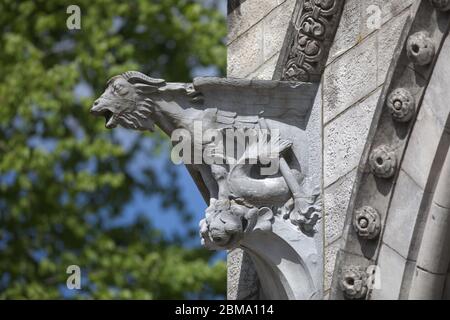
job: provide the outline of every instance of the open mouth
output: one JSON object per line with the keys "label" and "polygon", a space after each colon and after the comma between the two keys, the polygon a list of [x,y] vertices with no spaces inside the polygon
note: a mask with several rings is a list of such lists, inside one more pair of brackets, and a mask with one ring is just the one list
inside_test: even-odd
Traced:
{"label": "open mouth", "polygon": [[95,110],[95,106],[92,110],[91,108],[91,113],[96,116],[103,116],[105,119],[105,127],[109,129],[116,127],[117,123],[116,125],[115,117],[113,112],[107,109],[97,110],[99,109]]}
{"label": "open mouth", "polygon": [[105,120],[105,124],[106,128],[114,128],[116,126],[114,122],[114,113],[109,110],[105,110],[102,115],[104,116]]}

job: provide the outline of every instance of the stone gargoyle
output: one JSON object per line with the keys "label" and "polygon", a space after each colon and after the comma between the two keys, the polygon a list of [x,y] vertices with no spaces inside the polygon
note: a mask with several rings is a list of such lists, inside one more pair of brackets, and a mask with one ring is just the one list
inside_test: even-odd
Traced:
{"label": "stone gargoyle", "polygon": [[[305,127],[317,89],[316,84],[213,78],[196,78],[193,83],[168,83],[161,79],[152,78],[136,71],[130,71],[109,79],[105,92],[94,102],[91,111],[93,115],[106,117],[106,128],[113,128],[119,125],[129,129],[154,131],[156,125],[173,140],[175,149],[182,140],[192,142],[193,157],[183,150],[183,160],[209,205],[200,224],[200,232],[203,244],[210,249],[230,249],[239,246],[252,252],[258,261],[274,261],[260,264],[260,269],[274,270],[266,266],[274,264],[281,275],[277,287],[301,283],[301,289],[289,288],[285,290],[287,296],[278,296],[273,298],[296,298],[307,299],[318,295],[320,284],[312,280],[311,273],[320,273],[317,260],[320,255],[321,239],[314,236],[321,213],[321,203],[320,190],[304,171],[308,164]],[[296,278],[287,282],[281,279],[297,275],[286,261],[296,261],[300,267]],[[290,249],[280,250],[287,242]],[[268,287],[276,284],[270,279]],[[207,155],[214,161],[206,161]],[[259,238],[260,234],[270,235]],[[180,129],[185,135],[179,135]],[[277,257],[283,253],[286,257]],[[267,292],[274,291],[267,287]]]}
{"label": "stone gargoyle", "polygon": [[[236,246],[245,233],[255,229],[270,230],[271,226],[270,222],[274,214],[279,214],[301,228],[306,233],[314,232],[314,227],[320,216],[320,200],[318,191],[307,194],[302,185],[304,177],[294,156],[290,150],[292,142],[286,139],[274,138],[265,144],[259,141],[244,147],[244,153],[238,156],[226,154],[225,145],[217,143],[217,139],[205,140],[205,130],[214,130],[223,137],[226,129],[233,130],[235,135],[241,134],[250,134],[245,130],[252,130],[251,134],[256,135],[265,129],[270,136],[270,130],[264,116],[275,117],[278,110],[261,110],[257,116],[240,115],[236,112],[215,108],[202,109],[205,99],[202,90],[225,81],[232,86],[232,81],[212,78],[198,78],[193,84],[167,83],[163,80],[149,77],[139,72],[131,71],[109,79],[105,92],[95,102],[91,110],[91,114],[105,116],[107,128],[113,128],[118,125],[135,130],[154,130],[155,124],[170,137],[176,129],[186,129],[192,136],[196,135],[194,125],[195,121],[199,121],[202,138],[201,144],[202,154],[206,148],[215,151],[214,157],[223,160],[220,164],[213,163],[207,166],[202,162],[190,166],[200,174],[209,192],[209,205],[205,219],[201,221],[201,234],[206,245],[211,248],[231,248]],[[259,160],[268,153],[266,145],[270,145],[272,155],[279,156],[279,172],[262,177],[254,167],[262,166]],[[239,87],[243,84],[236,82]]]}

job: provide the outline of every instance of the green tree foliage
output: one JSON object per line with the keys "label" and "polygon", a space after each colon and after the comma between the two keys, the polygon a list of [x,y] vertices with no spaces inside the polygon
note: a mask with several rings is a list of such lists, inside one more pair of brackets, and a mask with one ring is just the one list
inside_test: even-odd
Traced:
{"label": "green tree foliage", "polygon": [[[121,214],[135,191],[145,195],[161,197],[165,206],[175,208],[188,221],[190,216],[182,204],[173,164],[166,165],[172,183],[164,183],[151,164],[136,177],[130,171],[129,165],[146,140],[156,141],[145,156],[149,159],[162,156],[158,151],[168,145],[159,132],[141,134],[125,148],[113,132],[106,130],[102,121],[89,115],[88,111],[94,99],[103,92],[107,78],[127,70],[136,70],[171,81],[189,81],[193,68],[214,65],[223,73],[225,65],[225,50],[222,41],[226,31],[224,19],[211,1],[175,0],[141,0],[127,1],[105,0],[44,0],[30,1],[0,0],[0,288],[0,298],[60,298],[66,295],[66,268],[71,264],[80,265],[82,273],[82,289],[75,292],[75,298],[180,298],[224,294],[225,263],[210,263],[212,254],[203,249],[186,249],[181,244],[183,237],[176,241],[163,236],[142,216],[128,226],[109,223]],[[75,3],[81,8],[81,30],[68,30],[66,8]],[[81,96],[75,91],[82,84],[91,90],[89,95]]]}

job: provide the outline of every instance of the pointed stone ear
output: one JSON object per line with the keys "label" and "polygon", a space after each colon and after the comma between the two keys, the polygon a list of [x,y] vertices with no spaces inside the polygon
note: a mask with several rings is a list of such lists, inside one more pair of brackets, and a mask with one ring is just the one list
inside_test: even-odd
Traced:
{"label": "pointed stone ear", "polygon": [[129,82],[133,84],[138,84],[138,83],[150,85],[158,87],[162,86],[166,83],[164,79],[159,79],[150,77],[140,72],[136,71],[128,71],[122,74],[122,76]]}
{"label": "pointed stone ear", "polygon": [[134,85],[137,90],[138,94],[148,94],[153,93],[157,91],[159,87],[153,85],[143,84],[137,83],[139,84],[134,84]]}

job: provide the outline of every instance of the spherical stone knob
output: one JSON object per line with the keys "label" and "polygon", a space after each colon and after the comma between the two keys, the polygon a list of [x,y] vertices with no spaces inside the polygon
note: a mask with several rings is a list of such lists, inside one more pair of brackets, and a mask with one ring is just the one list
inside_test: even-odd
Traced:
{"label": "spherical stone knob", "polygon": [[372,173],[376,176],[380,178],[391,178],[395,174],[397,163],[396,156],[393,150],[389,146],[385,145],[381,145],[372,151],[371,156],[370,154],[369,162]]}
{"label": "spherical stone knob", "polygon": [[364,239],[372,239],[376,238],[379,234],[381,229],[381,219],[379,214],[373,207],[365,206],[355,211],[355,217],[354,215],[353,224],[354,228],[358,235],[360,237]]}
{"label": "spherical stone knob", "polygon": [[395,121],[402,122],[407,122],[412,118],[415,113],[415,100],[411,93],[407,89],[399,88],[392,91],[387,100],[387,105],[392,116]]}
{"label": "spherical stone knob", "polygon": [[367,294],[368,290],[367,282],[368,278],[366,271],[361,268],[354,266],[347,266],[343,271],[341,275],[340,286],[343,293],[346,298],[354,300],[361,299],[365,298]]}
{"label": "spherical stone knob", "polygon": [[437,9],[441,11],[446,11],[450,10],[450,0],[430,0],[431,4]]}
{"label": "spherical stone knob", "polygon": [[428,33],[424,31],[420,31],[412,35],[408,38],[407,45],[407,54],[409,58],[413,63],[418,65],[423,66],[427,65],[431,63],[434,57],[435,53],[435,46]]}

